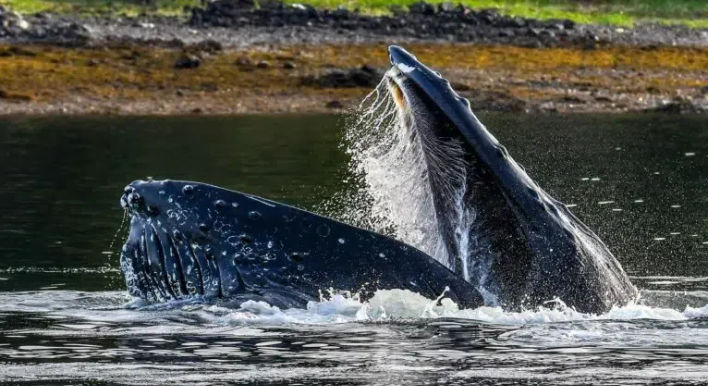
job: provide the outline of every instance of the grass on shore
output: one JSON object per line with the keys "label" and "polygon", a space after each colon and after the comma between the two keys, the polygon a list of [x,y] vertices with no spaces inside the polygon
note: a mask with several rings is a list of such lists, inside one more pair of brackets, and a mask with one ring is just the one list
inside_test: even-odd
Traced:
{"label": "grass on shore", "polygon": [[[460,3],[476,9],[494,8],[507,15],[544,19],[551,19],[556,18],[569,19],[579,23],[604,24],[608,25],[629,26],[637,22],[647,21],[671,24],[682,24],[695,27],[708,27],[708,1],[704,0],[459,0]],[[352,9],[358,7],[364,10],[374,12],[386,12],[391,5],[406,7],[419,0],[356,0],[352,1],[330,0],[310,0],[311,5],[326,7],[336,7],[342,4]],[[441,3],[448,0],[427,0],[431,3]]]}
{"label": "grass on shore", "polygon": [[196,7],[201,5],[200,0],[0,0],[0,4],[9,6],[12,9],[21,13],[34,13],[42,11],[49,11],[59,13],[100,14],[117,14],[131,16],[135,16],[143,13],[165,15],[181,15],[186,7]]}
{"label": "grass on shore", "polygon": [[[630,26],[638,22],[655,22],[667,24],[679,24],[699,28],[708,28],[708,1],[704,0],[458,0],[463,4],[476,9],[494,8],[507,15],[537,18],[541,19],[558,18],[568,19],[581,23],[589,23],[622,26]],[[201,0],[2,0],[2,4],[7,5],[20,12],[29,13],[47,10],[62,13],[104,13],[134,15],[145,13],[169,15],[180,15],[185,7],[201,6]],[[359,9],[365,13],[380,14],[389,12],[392,5],[406,7],[419,0],[284,0],[289,3],[307,3],[318,7],[331,8],[342,6],[351,9]],[[440,3],[445,0],[427,0],[432,3]]]}

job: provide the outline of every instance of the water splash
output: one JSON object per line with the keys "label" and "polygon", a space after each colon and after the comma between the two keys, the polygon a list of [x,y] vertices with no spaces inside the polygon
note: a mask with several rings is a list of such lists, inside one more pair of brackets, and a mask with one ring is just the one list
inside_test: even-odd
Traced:
{"label": "water splash", "polygon": [[[447,254],[436,229],[435,215],[428,181],[424,156],[413,126],[409,124],[413,118],[405,111],[398,108],[388,89],[388,81],[385,76],[377,87],[364,99],[347,123],[343,143],[346,153],[350,156],[349,171],[353,176],[346,201],[351,204],[336,215],[341,219],[373,231],[390,235],[422,250],[443,263],[447,263]],[[340,201],[344,197],[335,197],[332,201]]]}
{"label": "water splash", "polygon": [[[408,98],[402,104],[396,102],[396,98],[406,98],[394,90],[388,73],[351,115],[346,125],[342,146],[350,158],[348,170],[347,188],[319,208],[337,219],[377,232],[389,235],[421,250],[454,271],[456,265],[466,280],[477,284],[488,305],[498,305],[497,296],[484,287],[491,260],[488,256],[488,248],[475,238],[476,214],[474,207],[464,205],[468,167],[464,155],[463,143],[456,139],[442,140],[433,135],[433,122],[428,122],[425,115],[414,115],[418,101]],[[440,203],[447,203],[444,212],[448,214],[455,242],[452,250],[443,237],[438,220],[431,186],[439,187]]]}
{"label": "water splash", "polygon": [[[515,311],[505,311],[502,307],[485,306],[468,309],[461,308],[449,298],[430,299],[407,290],[377,290],[371,299],[364,301],[342,294],[334,295],[327,299],[309,302],[305,308],[282,309],[261,301],[247,301],[235,308],[193,299],[186,301],[175,301],[158,304],[143,304],[120,291],[96,292],[88,298],[84,292],[60,290],[24,292],[0,292],[0,312],[47,313],[58,319],[68,318],[93,322],[135,323],[135,331],[145,329],[144,323],[152,320],[185,321],[180,327],[186,329],[191,333],[206,326],[309,324],[332,324],[356,322],[403,322],[447,318],[514,326],[549,323],[591,321],[612,321],[616,322],[636,320],[676,321],[701,320],[708,318],[708,294],[700,291],[690,293],[696,298],[693,306],[686,303],[686,299],[677,292],[674,304],[637,303],[614,307],[605,314],[590,314],[578,312],[559,301],[550,302],[534,309]],[[650,299],[653,291],[646,291]],[[116,331],[120,334],[132,331]]]}
{"label": "water splash", "polygon": [[[496,306],[462,310],[447,299],[439,306],[433,301],[407,291],[379,291],[366,303],[342,296],[309,303],[306,309],[280,309],[261,302],[247,302],[235,309],[207,303],[177,304],[136,309],[121,307],[128,299],[125,292],[102,292],[56,291],[0,292],[0,321],[4,326],[0,355],[4,360],[0,375],[6,382],[55,383],[108,383],[151,384],[157,379],[166,384],[264,383],[389,383],[404,384],[437,383],[443,377],[461,384],[478,382],[481,374],[491,383],[518,384],[532,379],[541,384],[581,384],[609,379],[611,384],[663,383],[696,384],[705,380],[705,354],[708,343],[708,306],[697,308],[661,309],[636,305],[617,308],[604,315],[583,314],[557,307],[510,313]],[[339,378],[333,378],[332,366],[346,373]],[[705,305],[708,296],[695,293]]]}

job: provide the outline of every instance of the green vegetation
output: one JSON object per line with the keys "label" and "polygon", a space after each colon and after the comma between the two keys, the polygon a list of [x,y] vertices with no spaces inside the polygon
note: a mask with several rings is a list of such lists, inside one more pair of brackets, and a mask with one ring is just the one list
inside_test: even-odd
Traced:
{"label": "green vegetation", "polygon": [[[708,27],[708,1],[704,0],[459,0],[460,3],[476,9],[494,8],[507,15],[544,19],[555,18],[569,19],[581,23],[605,24],[623,26],[628,26],[641,21],[682,24],[695,27]],[[370,12],[385,12],[393,5],[405,7],[419,0],[364,0],[352,1],[330,0],[309,0],[310,4],[323,7],[335,7],[343,5],[351,9],[358,8]],[[430,3],[440,3],[446,0],[429,0]]]}
{"label": "green vegetation", "polygon": [[185,6],[189,7],[200,6],[200,0],[0,0],[0,4],[10,6],[12,9],[22,13],[33,13],[41,11],[50,11],[60,13],[101,14],[101,13],[134,16],[142,13],[168,15],[182,15]]}
{"label": "green vegetation", "polygon": [[[563,18],[582,23],[591,23],[624,26],[629,26],[637,22],[657,22],[671,24],[681,24],[693,27],[708,28],[708,1],[704,0],[458,0],[463,4],[476,9],[494,8],[505,14],[511,15],[544,19],[553,18]],[[135,15],[141,13],[180,15],[185,7],[200,6],[200,0],[2,0],[1,2],[21,12],[35,12],[43,10],[49,10],[57,12],[104,13]],[[333,8],[343,6],[352,9],[359,9],[364,12],[376,14],[388,13],[392,4],[404,8],[418,0],[285,0],[290,3],[304,2],[318,7]],[[431,0],[432,3],[439,3],[444,0]]]}

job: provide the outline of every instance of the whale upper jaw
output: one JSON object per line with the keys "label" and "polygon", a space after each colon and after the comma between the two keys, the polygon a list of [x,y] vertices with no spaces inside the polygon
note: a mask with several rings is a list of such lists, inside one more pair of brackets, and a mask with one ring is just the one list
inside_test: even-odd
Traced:
{"label": "whale upper jaw", "polygon": [[[464,269],[473,271],[468,280],[497,294],[502,305],[508,308],[533,307],[556,297],[580,311],[599,312],[607,310],[615,304],[625,304],[635,299],[638,293],[617,261],[603,242],[562,204],[537,185],[499,142],[474,115],[467,100],[456,93],[442,76],[423,64],[401,47],[391,46],[389,51],[392,68],[387,74],[391,93],[397,105],[405,111],[405,123],[413,126],[427,163],[427,178],[435,207],[438,231],[443,237],[448,250],[449,266],[460,275]],[[452,195],[462,196],[462,205],[451,205]],[[439,162],[463,162],[463,166],[447,167]],[[457,149],[454,157],[444,155],[447,148]],[[466,215],[474,220],[464,221]]]}

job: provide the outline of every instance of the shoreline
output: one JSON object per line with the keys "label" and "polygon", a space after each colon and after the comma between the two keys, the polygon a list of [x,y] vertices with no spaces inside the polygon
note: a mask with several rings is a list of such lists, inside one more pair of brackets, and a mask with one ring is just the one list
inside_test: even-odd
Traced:
{"label": "shoreline", "polygon": [[[40,45],[0,46],[0,114],[103,114],[129,115],[164,114],[318,113],[344,110],[353,107],[377,85],[388,64],[386,44],[273,46],[268,49],[216,50],[194,47],[179,49],[147,47],[140,45],[109,48],[72,48]],[[461,95],[469,99],[474,110],[525,112],[630,112],[653,111],[701,113],[708,105],[708,49],[686,48],[608,48],[589,50],[566,48],[534,48],[426,43],[406,45],[422,60],[443,73]]]}
{"label": "shoreline", "polygon": [[[131,45],[109,48],[62,47],[42,45],[0,46],[0,115],[83,114],[139,115],[277,113],[316,113],[341,111],[353,107],[378,84],[384,71],[389,67],[385,43],[384,44],[328,45],[272,46],[267,49],[228,50],[197,46],[178,49]],[[706,112],[708,98],[708,49],[665,47],[651,48],[612,47],[587,50],[572,48],[530,48],[496,45],[422,43],[407,45],[420,59],[443,73],[462,96],[468,98],[475,111],[548,112],[631,112],[652,111],[696,113]]]}
{"label": "shoreline", "polygon": [[[461,95],[469,99],[475,111],[547,112],[635,112],[704,113],[708,111],[708,31],[686,27],[642,25],[627,30],[606,26],[577,25],[569,21],[514,18],[490,12],[457,8],[413,11],[393,17],[361,15],[348,11],[301,8],[276,3],[276,9],[205,9],[195,12],[191,20],[168,17],[110,18],[44,14],[7,16],[9,11],[0,12],[0,20],[11,27],[0,27],[0,115],[150,115],[339,112],[355,106],[377,84],[388,66],[386,45],[401,44],[430,66],[439,69]],[[424,32],[412,30],[407,23],[419,21]],[[438,28],[429,21],[449,23]],[[453,36],[447,33],[457,28],[463,31]]]}

